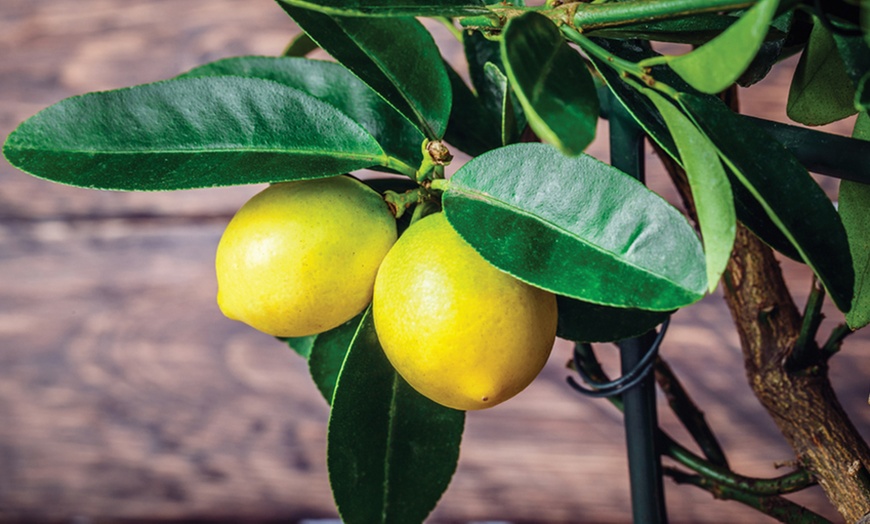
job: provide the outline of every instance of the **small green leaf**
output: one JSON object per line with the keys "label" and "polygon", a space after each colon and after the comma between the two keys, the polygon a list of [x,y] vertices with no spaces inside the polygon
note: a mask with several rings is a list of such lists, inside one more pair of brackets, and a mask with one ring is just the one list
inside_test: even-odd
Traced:
{"label": "small green leaf", "polygon": [[280,2],[300,8],[316,11],[331,15],[346,16],[366,16],[385,17],[408,16],[468,16],[485,14],[489,12],[482,2],[473,0],[405,0],[398,2],[387,0],[280,0]]}
{"label": "small green leaf", "polygon": [[840,218],[830,200],[801,164],[778,142],[748,120],[733,113],[721,101],[688,94],[679,94],[679,101],[717,148],[722,159],[742,185],[763,208],[768,216],[793,245],[827,288],[833,301],[843,311],[849,311],[852,296],[854,277],[847,238]]}
{"label": "small green leaf", "polygon": [[429,32],[416,19],[404,17],[386,19],[378,18],[334,17],[282,3],[284,9],[315,42],[369,86],[402,114],[415,123],[427,138],[434,140],[442,139],[451,110],[451,86],[438,48]]}
{"label": "small green leaf", "polygon": [[444,407],[425,398],[408,385],[393,369],[380,347],[369,309],[364,316],[342,367],[334,395],[328,429],[327,462],[332,491],[343,521],[349,524],[394,523],[422,522],[433,508],[448,485],[456,467],[464,421],[464,412]]}
{"label": "small green leaf", "polygon": [[718,157],[717,151],[707,138],[682,112],[656,92],[650,89],[644,89],[644,93],[654,104],[664,119],[676,144],[688,178],[697,214],[705,250],[708,286],[708,291],[714,291],[730,257],[736,233],[736,218],[731,187],[726,173]]}
{"label": "small green leaf", "polygon": [[388,154],[413,167],[419,166],[422,159],[420,146],[425,138],[412,123],[396,111],[370,88],[341,65],[331,62],[290,57],[251,57],[226,58],[196,68],[182,75],[197,77],[231,75],[272,80],[304,92],[335,107],[366,129],[378,142]]}
{"label": "small green leaf", "polygon": [[680,212],[632,177],[587,155],[568,158],[546,144],[523,143],[504,147],[472,159],[454,175],[443,197],[444,210],[451,225],[490,263],[524,281],[555,293],[602,305],[660,311],[674,310],[702,298],[707,286],[701,245],[694,231]]}
{"label": "small green leaf", "polygon": [[817,21],[813,27],[809,42],[803,52],[794,73],[789,92],[786,110],[790,119],[806,125],[824,125],[854,114],[853,100],[855,95],[855,87],[848,75],[833,38],[826,28]]}
{"label": "small green leaf", "polygon": [[316,335],[311,346],[310,355],[308,359],[309,365],[309,371],[314,382],[327,402],[331,403],[334,393],[335,386],[343,363],[362,321],[363,312],[349,321],[329,331]]}
{"label": "small green leaf", "polygon": [[289,348],[307,360],[310,357],[317,335],[311,335],[309,336],[299,337],[281,338],[282,341],[287,344]]}
{"label": "small green leaf", "polygon": [[327,177],[366,167],[388,164],[387,156],[369,132],[334,107],[300,91],[268,80],[232,77],[177,79],[108,92],[93,93],[61,101],[23,122],[7,139],[3,151],[10,164],[39,177],[70,185],[102,189],[154,191],[247,184]]}
{"label": "small green leaf", "polygon": [[745,12],[741,18],[713,40],[686,54],[676,57],[667,57],[671,68],[693,87],[704,93],[712,94],[720,92],[735,82],[748,67],[758,52],[768,32],[779,2],[778,0],[759,0],[756,4]]}
{"label": "small green leaf", "polygon": [[502,58],[512,88],[517,95],[530,126],[541,139],[556,146],[565,154],[574,155],[581,153],[594,139],[599,112],[599,104],[593,79],[582,57],[566,43],[554,23],[544,16],[532,11],[508,22],[502,36]]}
{"label": "small green leaf", "polygon": [[[855,275],[854,295],[851,309],[846,315],[847,324],[854,330],[870,324],[870,185],[844,180],[840,182],[839,201],[839,212],[848,237]],[[853,137],[870,141],[870,119],[866,113],[860,113],[856,122]]]}
{"label": "small green leaf", "polygon": [[640,335],[661,324],[672,312],[660,312],[602,306],[562,296],[557,296],[558,312],[557,336],[564,339],[579,342],[612,342]]}

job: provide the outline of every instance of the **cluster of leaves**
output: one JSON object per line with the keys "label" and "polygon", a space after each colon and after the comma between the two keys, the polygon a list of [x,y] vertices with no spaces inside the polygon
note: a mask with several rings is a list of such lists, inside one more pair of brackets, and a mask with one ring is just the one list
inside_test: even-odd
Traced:
{"label": "cluster of leaves", "polygon": [[[867,82],[870,54],[856,22],[814,12],[794,1],[760,0],[748,7],[738,1],[559,3],[540,7],[469,0],[281,0],[280,5],[306,33],[281,57],[239,57],[204,65],[170,80],[67,99],[26,120],[7,140],[3,152],[12,164],[36,176],[81,187],[141,191],[170,190],[319,178],[369,168],[408,176],[371,182],[380,189],[403,192],[421,185],[442,191],[440,202],[451,225],[494,266],[559,296],[559,336],[574,341],[610,341],[644,333],[679,308],[695,303],[716,286],[731,254],[737,219],[781,253],[809,265],[855,329],[870,322],[870,291],[862,287],[870,256],[866,169],[837,166],[859,180],[842,184],[840,214],[806,170],[813,153],[804,130],[756,121],[731,112],[715,94],[736,82],[747,86],[761,79],[779,59],[802,51],[789,96],[789,115],[798,122],[816,126],[861,112],[857,133],[869,136]],[[288,340],[289,346],[308,359],[313,379],[331,405],[328,457],[331,482],[340,513],[347,522],[423,521],[448,485],[456,464],[465,414],[432,404],[405,384],[382,355],[368,310],[343,326],[317,336]],[[703,244],[683,215],[633,177],[582,153],[593,139],[599,117],[623,110],[688,173]],[[444,21],[463,42],[472,87],[446,62],[418,16]],[[442,140],[474,157],[445,182],[420,144]],[[648,41],[690,42],[696,49],[680,56],[659,55]],[[299,57],[316,46],[328,51],[338,64]],[[545,143],[523,143],[532,133]]]}

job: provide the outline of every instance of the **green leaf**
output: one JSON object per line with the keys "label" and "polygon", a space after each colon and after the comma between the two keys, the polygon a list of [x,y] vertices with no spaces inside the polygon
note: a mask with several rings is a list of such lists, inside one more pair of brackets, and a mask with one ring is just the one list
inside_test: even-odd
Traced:
{"label": "green leaf", "polygon": [[680,94],[680,102],[717,148],[723,161],[743,186],[761,204],[768,216],[798,251],[802,258],[813,270],[829,291],[831,298],[842,311],[848,311],[850,307],[854,277],[846,234],[839,216],[828,198],[802,165],[776,140],[746,119],[738,116],[719,101],[688,94]]}
{"label": "green leaf", "polygon": [[[851,309],[846,315],[846,320],[850,328],[854,330],[870,324],[870,185],[844,180],[840,182],[839,201],[839,212],[848,237],[855,275],[854,295]],[[866,113],[861,113],[856,121],[853,137],[870,141],[870,119]]]}
{"label": "green leaf", "polygon": [[532,11],[508,22],[502,36],[502,59],[513,90],[517,95],[530,126],[541,139],[556,146],[565,154],[574,155],[581,153],[594,138],[597,124],[599,105],[594,82],[582,57],[566,43],[554,23],[544,16]]}
{"label": "green leaf", "polygon": [[290,42],[283,52],[281,56],[290,57],[304,57],[315,50],[319,48],[315,42],[305,33],[301,33]]}
{"label": "green leaf", "polygon": [[[650,100],[639,92],[637,84],[628,84],[614,70],[603,63],[593,59],[594,63],[605,80],[612,93],[625,107],[653,140],[672,158],[682,166],[682,161],[665,122]],[[735,210],[737,218],[767,244],[783,254],[797,260],[801,260],[799,253],[768,217],[764,209],[754,198],[728,171],[734,198]],[[616,42],[598,39],[596,43],[621,57],[635,62],[651,56],[659,56],[628,42]],[[656,69],[655,77],[676,88],[691,91],[690,87],[683,84],[681,79],[668,70]]]}
{"label": "green leaf", "polygon": [[44,110],[22,123],[7,139],[3,152],[11,164],[36,176],[71,185],[103,189],[130,190],[169,190],[284,181],[332,176],[357,169],[389,163],[384,151],[367,131],[336,108],[298,90],[268,80],[231,77],[177,79],[109,92],[93,93],[64,100]]}
{"label": "green leaf", "polygon": [[289,348],[307,360],[310,357],[317,335],[311,335],[309,336],[300,337],[280,338],[282,342],[286,343]]}
{"label": "green leaf", "polygon": [[661,324],[672,312],[659,312],[602,306],[557,295],[558,313],[557,337],[578,342],[612,342],[640,335]]}
{"label": "green leaf", "polygon": [[300,8],[316,11],[331,15],[348,16],[366,16],[385,17],[408,16],[468,16],[485,14],[489,12],[482,2],[473,0],[403,0],[399,2],[392,0],[278,0],[283,3]]}
{"label": "green leaf", "polygon": [[795,17],[793,11],[787,11],[772,20],[767,36],[750,64],[736,81],[741,87],[749,87],[766,77],[774,65],[783,59],[783,55],[787,56],[791,53],[785,47],[798,37],[797,34],[802,33],[804,25],[794,23]]}
{"label": "green leaf", "polygon": [[568,158],[546,144],[523,143],[504,147],[472,159],[453,176],[443,198],[444,210],[451,225],[490,263],[524,281],[555,293],[602,305],[660,311],[674,310],[702,298],[707,286],[702,249],[697,236],[681,213],[632,177],[587,155]]}
{"label": "green leaf", "polygon": [[412,123],[396,111],[364,83],[339,64],[323,61],[289,57],[238,57],[221,60],[204,65],[187,72],[182,76],[214,76],[231,75],[272,80],[304,92],[335,107],[366,129],[378,142],[388,154],[413,167],[419,166],[422,159],[421,147],[424,137]]}
{"label": "green leaf", "polygon": [[736,233],[736,218],[731,187],[726,173],[718,157],[717,151],[704,134],[677,108],[656,92],[650,89],[644,89],[644,93],[654,104],[664,119],[677,146],[691,189],[705,250],[708,286],[710,292],[714,291],[730,257]]}
{"label": "green leaf", "polygon": [[403,17],[386,19],[375,18],[334,17],[281,3],[282,7],[315,42],[369,86],[402,114],[415,123],[427,138],[434,140],[442,138],[449,118],[451,106],[451,86],[438,48],[429,32],[416,19]]}
{"label": "green leaf", "polygon": [[852,80],[856,88],[860,81],[870,70],[870,48],[864,38],[860,35],[848,34],[837,32],[832,34],[847,74]]}
{"label": "green leaf", "polygon": [[778,5],[778,0],[759,0],[756,4],[745,12],[741,18],[713,40],[686,54],[676,57],[667,57],[668,65],[687,82],[695,88],[704,93],[712,94],[720,92],[735,82],[748,67],[758,52],[767,34]]}
{"label": "green leaf", "polygon": [[854,114],[853,100],[855,95],[855,87],[847,73],[832,36],[821,23],[816,22],[813,27],[809,41],[794,72],[789,92],[786,110],[790,119],[806,125],[824,125]]}
{"label": "green leaf", "polygon": [[321,393],[328,402],[332,402],[336,383],[343,363],[361,324],[364,312],[349,321],[329,331],[316,335],[311,346],[310,355],[308,359],[311,377]]}
{"label": "green leaf", "polygon": [[472,156],[476,156],[502,145],[501,140],[500,126],[493,113],[487,110],[481,101],[469,88],[458,74],[448,65],[448,72],[453,92],[452,96],[453,104],[445,136],[446,141],[451,145]]}
{"label": "green leaf", "polygon": [[435,505],[448,485],[456,467],[464,421],[464,412],[444,407],[429,400],[412,389],[393,369],[380,347],[369,309],[364,316],[342,367],[334,395],[328,429],[327,462],[332,491],[343,521],[349,524],[394,523],[422,522]]}

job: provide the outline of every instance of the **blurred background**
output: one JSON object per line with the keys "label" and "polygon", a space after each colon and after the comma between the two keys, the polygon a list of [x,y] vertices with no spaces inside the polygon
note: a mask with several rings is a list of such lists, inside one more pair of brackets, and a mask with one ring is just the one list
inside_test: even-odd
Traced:
{"label": "blurred background", "polygon": [[[283,521],[336,518],[325,467],[327,406],[308,377],[306,362],[273,339],[221,316],[215,304],[213,257],[219,236],[235,210],[263,186],[162,193],[111,193],[64,187],[29,177],[0,160],[0,520],[11,522],[200,521]],[[165,79],[202,63],[233,55],[278,55],[299,30],[272,0],[231,0],[2,0],[0,7],[0,138],[39,109],[72,95]],[[496,409],[468,414],[459,469],[430,522],[629,523],[631,519],[621,415],[605,401],[580,397],[565,384],[570,346],[559,342],[545,371],[526,392]],[[737,339],[721,297],[717,295],[676,314],[661,351],[704,411],[738,473],[774,477],[794,456],[747,386]],[[870,339],[857,333],[832,362],[831,375],[843,403],[861,431],[870,436],[870,407],[867,403]],[[719,502],[706,492],[665,481],[671,523],[768,522],[764,517],[733,502]],[[761,84],[741,93],[747,113],[782,121],[792,58]],[[800,308],[810,288],[809,273],[797,264],[784,263]],[[815,488],[792,498],[837,521],[820,490]],[[661,425],[682,442],[690,442],[660,398]],[[666,182],[652,156],[649,161],[651,186],[670,197]],[[461,47],[439,32],[446,57],[461,68]],[[615,349],[602,345],[600,357],[615,374]],[[607,161],[606,139],[599,138],[589,152]],[[843,317],[829,309],[822,336]],[[850,122],[827,128],[848,135]],[[836,182],[826,180],[824,187],[836,195]]]}

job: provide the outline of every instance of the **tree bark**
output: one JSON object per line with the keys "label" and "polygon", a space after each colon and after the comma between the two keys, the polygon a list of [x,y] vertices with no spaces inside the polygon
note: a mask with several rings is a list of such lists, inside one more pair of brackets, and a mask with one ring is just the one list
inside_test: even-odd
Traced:
{"label": "tree bark", "polygon": [[[802,318],[787,288],[780,266],[771,249],[739,223],[734,248],[723,278],[724,295],[739,335],[749,384],[794,451],[798,462],[814,474],[831,502],[848,523],[855,523],[870,512],[870,450],[839,403],[828,377],[827,358],[820,350],[812,365],[794,371],[786,365],[801,332]],[[660,150],[659,155],[675,182],[692,216],[696,217],[685,174]]]}

